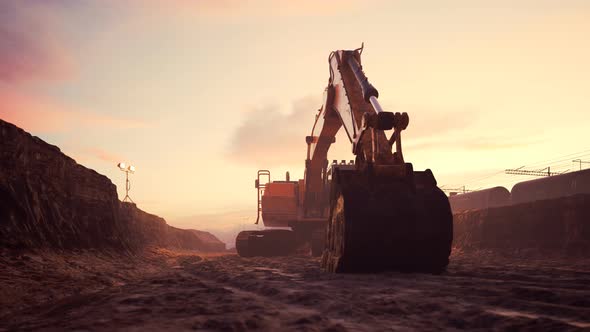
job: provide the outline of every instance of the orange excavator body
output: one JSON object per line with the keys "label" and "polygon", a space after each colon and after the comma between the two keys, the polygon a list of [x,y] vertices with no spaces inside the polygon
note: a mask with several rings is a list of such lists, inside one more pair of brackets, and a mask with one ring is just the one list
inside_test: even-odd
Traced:
{"label": "orange excavator body", "polygon": [[265,226],[270,227],[290,227],[290,224],[296,221],[298,216],[299,196],[299,182],[276,181],[267,184],[262,196],[261,201],[262,206],[261,215]]}

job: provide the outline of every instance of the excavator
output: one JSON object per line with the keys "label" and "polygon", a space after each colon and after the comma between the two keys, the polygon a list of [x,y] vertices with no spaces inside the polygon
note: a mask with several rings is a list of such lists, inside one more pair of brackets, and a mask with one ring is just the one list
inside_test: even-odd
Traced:
{"label": "excavator", "polygon": [[[236,250],[241,257],[290,255],[307,243],[313,256],[321,256],[321,266],[325,271],[337,273],[359,273],[392,270],[411,272],[442,273],[448,266],[453,237],[452,214],[448,198],[439,187],[431,170],[415,171],[411,163],[404,161],[401,134],[409,125],[408,113],[385,112],[378,101],[379,92],[369,81],[363,70],[361,61],[362,47],[354,50],[337,50],[329,54],[329,80],[323,96],[323,104],[317,112],[310,136],[306,136],[307,150],[304,178],[292,182],[287,171],[285,180],[271,181],[270,170],[259,170],[255,184],[258,194],[258,214],[256,225],[262,218],[265,229],[239,232],[236,239]],[[355,159],[329,162],[327,158],[329,149],[341,127],[349,139]]]}

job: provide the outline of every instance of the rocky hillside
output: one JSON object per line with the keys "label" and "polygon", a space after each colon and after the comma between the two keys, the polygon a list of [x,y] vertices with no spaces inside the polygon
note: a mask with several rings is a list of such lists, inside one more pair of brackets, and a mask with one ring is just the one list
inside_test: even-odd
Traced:
{"label": "rocky hillside", "polygon": [[212,248],[215,251],[222,251],[226,249],[226,244],[222,242],[214,235],[208,232],[197,230],[191,229],[190,231],[202,241]]}
{"label": "rocky hillside", "polygon": [[567,255],[590,255],[590,195],[581,194],[573,196],[547,200],[537,201],[510,206],[499,207],[474,211],[468,211],[454,215],[454,246],[463,249],[488,249],[492,250],[529,251],[559,253]]}
{"label": "rocky hillside", "polygon": [[169,226],[164,219],[140,210],[134,204],[122,203],[118,200],[116,187],[107,177],[76,163],[73,159],[62,153],[58,147],[46,143],[42,140],[5,121],[0,120],[0,247],[19,248],[118,248],[128,250],[134,250],[150,245],[208,251],[218,250],[225,246],[220,241],[191,230],[183,230]]}
{"label": "rocky hillside", "polygon": [[213,235],[207,232],[192,230],[181,229],[168,225],[164,219],[158,216],[144,212],[131,203],[121,203],[120,209],[120,213],[123,223],[130,229],[129,233],[135,235],[127,240],[133,247],[137,247],[147,244],[145,243],[167,248],[176,248],[216,252],[225,251],[225,244],[218,239]]}

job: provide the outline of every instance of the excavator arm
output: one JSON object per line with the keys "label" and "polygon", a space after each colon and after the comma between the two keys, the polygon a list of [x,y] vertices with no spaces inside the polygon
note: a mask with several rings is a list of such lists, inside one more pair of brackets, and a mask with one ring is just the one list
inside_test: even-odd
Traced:
{"label": "excavator arm", "polygon": [[[379,93],[366,77],[361,64],[362,48],[354,50],[338,50],[329,55],[330,78],[324,94],[324,102],[318,113],[310,136],[306,138],[308,149],[305,177],[306,192],[304,206],[306,216],[324,216],[328,218],[326,233],[326,244],[322,259],[323,269],[335,272],[362,272],[392,269],[416,271],[440,272],[446,268],[452,245],[452,216],[447,196],[436,186],[436,180],[430,170],[415,172],[411,164],[404,161],[401,142],[401,132],[407,128],[409,121],[407,113],[384,112],[378,101]],[[328,197],[322,198],[327,182],[328,151],[340,127],[345,130],[355,156],[355,169],[334,166]],[[392,129],[392,135],[388,138],[385,132]]]}
{"label": "excavator arm", "polygon": [[[306,137],[308,148],[306,163],[305,180],[306,185],[305,206],[307,216],[319,216],[323,213],[320,207],[325,205],[321,197],[325,187],[328,162],[327,155],[331,144],[335,142],[335,137],[338,131],[343,127],[352,146],[352,151],[356,156],[356,163],[359,168],[390,166],[404,167],[401,143],[401,131],[407,127],[409,120],[407,113],[395,113],[383,111],[377,99],[379,95],[378,91],[368,80],[362,69],[361,62],[362,48],[354,50],[341,50],[330,53],[329,64],[330,73],[329,82],[324,92],[323,104],[317,113],[311,135]],[[385,130],[395,129],[390,139],[386,138]],[[392,153],[392,147],[395,143],[397,152]]]}

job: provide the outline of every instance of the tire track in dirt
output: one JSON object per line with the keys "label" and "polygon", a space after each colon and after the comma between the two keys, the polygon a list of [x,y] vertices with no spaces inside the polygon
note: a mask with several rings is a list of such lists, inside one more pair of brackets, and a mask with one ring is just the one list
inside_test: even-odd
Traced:
{"label": "tire track in dirt", "polygon": [[[440,276],[390,273],[371,275],[334,275],[317,273],[317,262],[312,259],[296,257],[269,259],[260,258],[244,259],[237,257],[226,257],[219,261],[204,262],[197,273],[205,275],[236,287],[250,290],[262,295],[282,299],[281,302],[316,307],[330,318],[368,326],[383,328],[398,326],[410,327],[421,330],[431,330],[434,320],[450,328],[490,329],[493,325],[503,329],[532,326],[541,329],[576,330],[590,326],[590,312],[587,305],[590,293],[588,273],[573,270],[536,267],[532,269],[527,264],[519,267],[504,262],[496,267],[484,267],[480,271],[474,258],[460,259],[450,266],[448,273]],[[569,273],[568,278],[561,278],[557,284],[554,272]],[[227,274],[227,266],[234,266],[234,275]]]}

